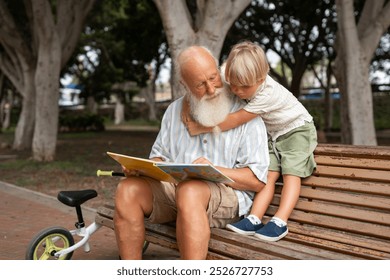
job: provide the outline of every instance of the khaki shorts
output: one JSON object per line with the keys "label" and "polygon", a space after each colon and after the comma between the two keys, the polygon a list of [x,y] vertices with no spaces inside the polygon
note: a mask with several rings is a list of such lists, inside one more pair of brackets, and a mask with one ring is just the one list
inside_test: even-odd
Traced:
{"label": "khaki shorts", "polygon": [[[223,184],[215,183],[207,181],[203,181],[209,185],[211,193],[210,201],[208,205],[207,214],[210,227],[223,228],[229,223],[237,221],[239,219],[238,214],[238,199],[233,189]],[[145,218],[148,221],[152,223],[159,223],[176,222],[177,210],[175,200],[175,192],[176,188],[175,184],[164,182],[160,182],[150,178],[144,177],[151,187],[153,192],[153,210],[149,217]]]}
{"label": "khaki shorts", "polygon": [[302,126],[298,127],[283,135],[277,138],[275,142],[269,140],[268,144],[270,156],[270,160],[269,171],[277,171],[284,175],[288,174],[297,176],[303,178],[310,176],[314,170],[316,166],[313,153],[317,145],[317,133],[313,121]]}

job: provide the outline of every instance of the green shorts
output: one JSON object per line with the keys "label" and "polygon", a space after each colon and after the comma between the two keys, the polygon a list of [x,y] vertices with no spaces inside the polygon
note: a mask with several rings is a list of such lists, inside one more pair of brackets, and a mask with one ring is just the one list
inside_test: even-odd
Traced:
{"label": "green shorts", "polygon": [[316,166],[313,153],[317,145],[317,133],[313,122],[307,123],[292,130],[289,132],[277,138],[275,142],[271,140],[268,141],[270,160],[269,170],[279,172],[283,175],[292,175],[304,178],[311,175]]}

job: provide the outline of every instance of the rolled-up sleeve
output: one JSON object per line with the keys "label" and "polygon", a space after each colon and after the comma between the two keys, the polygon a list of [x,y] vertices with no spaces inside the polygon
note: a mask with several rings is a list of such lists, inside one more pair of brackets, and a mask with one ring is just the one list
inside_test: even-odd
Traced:
{"label": "rolled-up sleeve", "polygon": [[173,119],[172,116],[172,106],[169,106],[163,117],[161,124],[161,127],[157,137],[152,147],[149,157],[150,158],[158,157],[163,159],[164,161],[168,162],[172,161],[172,159],[171,154],[169,150],[171,138],[169,137],[171,121]]}

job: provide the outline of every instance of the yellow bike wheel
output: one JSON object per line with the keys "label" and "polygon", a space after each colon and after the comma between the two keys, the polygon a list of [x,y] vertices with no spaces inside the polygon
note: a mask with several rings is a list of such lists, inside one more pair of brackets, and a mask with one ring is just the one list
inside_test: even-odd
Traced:
{"label": "yellow bike wheel", "polygon": [[36,235],[30,242],[27,249],[25,258],[28,260],[68,260],[72,258],[73,252],[71,252],[58,258],[55,257],[55,253],[61,250],[66,249],[74,245],[74,239],[71,233],[67,229],[60,227],[52,227],[43,230]]}

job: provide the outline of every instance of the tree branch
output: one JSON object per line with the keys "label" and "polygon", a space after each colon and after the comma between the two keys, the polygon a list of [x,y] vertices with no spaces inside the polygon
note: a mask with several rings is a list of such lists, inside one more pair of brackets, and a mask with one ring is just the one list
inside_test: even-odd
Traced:
{"label": "tree branch", "polygon": [[[171,55],[174,56],[181,47],[183,42],[177,40],[177,39],[181,40],[183,38],[192,37],[196,35],[192,26],[192,19],[187,7],[185,0],[169,1],[171,0],[153,0],[159,12],[166,35],[169,46],[171,50]],[[175,61],[175,56],[171,58]],[[181,28],[177,28],[178,25]]]}
{"label": "tree branch", "polygon": [[[388,28],[390,24],[390,1],[383,7],[383,0],[380,1],[367,1],[364,8],[365,14],[361,16],[363,21],[362,24],[359,20],[358,28],[359,36],[361,43],[363,49],[368,58],[368,64],[379,42],[379,41],[383,34]],[[379,2],[381,5],[378,7]],[[365,22],[368,25],[364,25]],[[371,16],[371,18],[368,17]]]}
{"label": "tree branch", "polygon": [[61,42],[62,53],[61,64],[61,68],[66,64],[73,52],[78,42],[84,26],[87,16],[91,10],[96,1],[97,0],[86,0],[82,1],[76,0],[61,0],[57,1],[58,5],[57,14],[57,21],[56,26]]}

